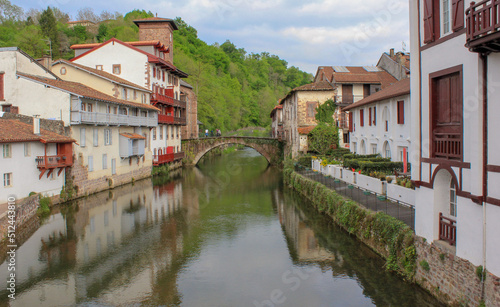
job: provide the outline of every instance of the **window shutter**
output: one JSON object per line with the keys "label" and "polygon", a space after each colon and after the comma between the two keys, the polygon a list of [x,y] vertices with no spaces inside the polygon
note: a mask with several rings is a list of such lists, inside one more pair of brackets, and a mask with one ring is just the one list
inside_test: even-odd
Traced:
{"label": "window shutter", "polygon": [[404,124],[404,101],[399,101],[397,102],[398,120],[398,124]]}
{"label": "window shutter", "polygon": [[349,132],[353,132],[353,114],[351,111],[349,114]]}
{"label": "window shutter", "polygon": [[0,101],[5,99],[4,94],[4,73],[0,73]]}
{"label": "window shutter", "polygon": [[435,40],[434,33],[435,30],[434,27],[433,0],[424,0],[424,13],[423,17],[424,25],[424,43],[429,43]]}
{"label": "window shutter", "polygon": [[373,125],[376,126],[376,107],[374,107],[373,110]]}
{"label": "window shutter", "polygon": [[452,0],[452,30],[455,32],[461,30],[464,26],[464,1],[462,0]]}
{"label": "window shutter", "polygon": [[93,130],[93,146],[98,146],[98,130],[99,129],[95,128]]}
{"label": "window shutter", "polygon": [[360,112],[360,126],[363,127],[364,125],[364,109],[361,109]]}
{"label": "window shutter", "polygon": [[372,124],[372,108],[369,108],[369,126],[373,125]]}

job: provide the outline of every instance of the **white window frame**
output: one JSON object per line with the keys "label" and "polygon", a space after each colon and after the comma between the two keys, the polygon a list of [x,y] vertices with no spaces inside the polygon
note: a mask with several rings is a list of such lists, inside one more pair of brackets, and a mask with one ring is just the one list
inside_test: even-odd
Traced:
{"label": "white window frame", "polygon": [[102,167],[103,171],[105,169],[107,169],[107,154],[103,154],[102,157]]}
{"label": "white window frame", "polygon": [[105,146],[112,145],[112,133],[111,129],[104,129],[104,144]]}
{"label": "white window frame", "polygon": [[3,158],[11,158],[12,156],[12,145],[10,144],[3,144]]}
{"label": "white window frame", "polygon": [[94,147],[98,147],[99,146],[98,135],[98,128],[93,128],[93,145]]}
{"label": "white window frame", "polygon": [[86,147],[86,128],[81,128],[80,131],[80,147]]}
{"label": "white window frame", "polygon": [[457,190],[453,180],[451,180],[450,187],[450,216],[455,217],[457,217]]}
{"label": "white window frame", "polygon": [[[452,33],[452,5],[451,0],[442,0],[440,1],[441,25],[441,36],[444,36],[449,34]],[[448,19],[446,21],[446,17],[447,15]]]}
{"label": "white window frame", "polygon": [[3,176],[3,183],[4,187],[12,187],[12,173],[4,173]]}

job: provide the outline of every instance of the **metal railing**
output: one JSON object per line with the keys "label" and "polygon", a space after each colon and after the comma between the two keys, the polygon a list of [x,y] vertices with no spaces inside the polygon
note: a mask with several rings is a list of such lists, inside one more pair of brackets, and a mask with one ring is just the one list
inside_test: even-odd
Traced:
{"label": "metal railing", "polygon": [[376,212],[383,212],[407,224],[413,231],[415,227],[415,210],[414,206],[395,200],[390,199],[385,195],[376,193],[366,190],[345,182],[339,179],[333,178],[305,167],[298,164],[295,167],[295,171],[305,177],[318,182],[335,191],[340,194],[353,200],[360,204],[366,208]]}
{"label": "metal railing", "polygon": [[78,110],[80,111],[71,111],[71,122],[74,124],[85,124],[108,125],[116,125],[139,126],[143,126],[152,127],[157,126],[158,120],[156,116],[152,117],[135,116],[120,114],[89,112]]}

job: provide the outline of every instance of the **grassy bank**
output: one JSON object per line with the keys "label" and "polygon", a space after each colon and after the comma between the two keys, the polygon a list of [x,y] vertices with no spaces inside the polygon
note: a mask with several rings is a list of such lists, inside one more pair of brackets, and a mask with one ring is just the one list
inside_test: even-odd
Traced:
{"label": "grassy bank", "polygon": [[284,170],[284,179],[286,184],[293,188],[311,201],[317,210],[321,213],[329,215],[335,222],[348,232],[369,246],[379,254],[386,260],[385,266],[387,270],[395,272],[401,275],[405,280],[413,281],[416,271],[416,251],[414,234],[410,227],[398,220],[384,213],[380,212],[376,213],[370,210],[364,208],[355,202],[345,198],[322,184],[304,177],[294,171],[293,166],[290,162],[287,162]]}

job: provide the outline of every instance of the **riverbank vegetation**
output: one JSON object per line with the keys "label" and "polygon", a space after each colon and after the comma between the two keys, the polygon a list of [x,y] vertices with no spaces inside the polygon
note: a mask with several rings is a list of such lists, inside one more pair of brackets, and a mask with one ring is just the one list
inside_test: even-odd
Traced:
{"label": "riverbank vegetation", "polygon": [[416,271],[416,248],[414,242],[415,238],[412,229],[402,222],[382,212],[374,212],[365,208],[353,201],[347,199],[320,183],[306,178],[295,172],[292,159],[285,162],[284,175],[285,183],[292,187],[305,197],[311,200],[316,209],[321,213],[328,215],[339,225],[348,232],[369,246],[382,256],[386,261],[385,268],[390,271],[396,272],[409,281],[413,281]]}

